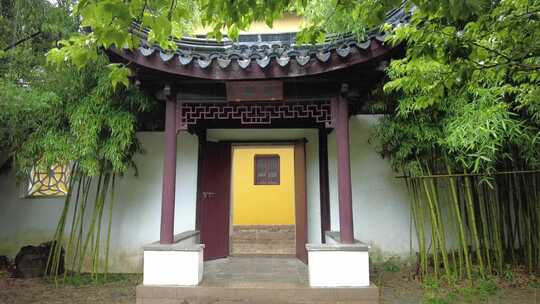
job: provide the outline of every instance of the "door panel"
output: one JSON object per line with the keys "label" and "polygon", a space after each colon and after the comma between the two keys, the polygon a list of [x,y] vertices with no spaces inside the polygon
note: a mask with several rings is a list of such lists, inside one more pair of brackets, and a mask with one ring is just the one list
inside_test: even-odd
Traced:
{"label": "door panel", "polygon": [[307,264],[308,262],[308,258],[307,251],[305,247],[307,243],[307,203],[306,180],[305,144],[303,143],[296,143],[294,149],[295,191],[295,206],[296,228],[296,257]]}
{"label": "door panel", "polygon": [[230,185],[231,163],[231,148],[229,143],[223,143],[205,142],[201,150],[200,173],[201,174],[198,197],[199,217],[200,233],[201,243],[205,244],[204,253],[204,260],[210,260],[229,256],[229,228],[230,206]]}

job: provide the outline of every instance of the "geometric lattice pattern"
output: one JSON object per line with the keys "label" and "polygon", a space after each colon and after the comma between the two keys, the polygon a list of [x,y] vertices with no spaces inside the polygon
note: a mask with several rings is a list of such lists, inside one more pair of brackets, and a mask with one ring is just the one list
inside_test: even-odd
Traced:
{"label": "geometric lattice pattern", "polygon": [[26,195],[30,197],[51,197],[64,196],[68,193],[69,165],[54,165],[49,168],[38,168],[34,167],[31,171],[29,179],[29,183]]}
{"label": "geometric lattice pattern", "polygon": [[323,101],[272,103],[180,103],[177,107],[177,130],[185,130],[191,125],[195,125],[202,120],[235,120],[244,125],[271,125],[273,120],[284,119],[312,119],[317,123],[324,123],[328,127],[333,126],[332,107],[330,101]]}

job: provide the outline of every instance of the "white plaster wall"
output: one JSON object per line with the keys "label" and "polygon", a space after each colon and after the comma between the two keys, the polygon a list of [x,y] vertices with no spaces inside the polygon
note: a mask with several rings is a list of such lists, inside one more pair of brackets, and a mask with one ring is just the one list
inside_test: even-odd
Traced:
{"label": "white plaster wall", "polygon": [[[159,239],[160,232],[161,200],[161,186],[163,166],[163,152],[164,138],[162,132],[141,132],[137,134],[146,153],[134,157],[138,170],[138,177],[133,170],[117,180],[117,186],[113,217],[111,248],[111,272],[140,272],[142,268],[142,246]],[[20,192],[13,176],[1,176],[0,184],[0,255],[14,256],[22,245],[37,244],[51,239],[56,227],[57,221],[63,206],[63,199],[29,199],[18,196]],[[175,233],[195,229],[195,214],[197,174],[198,137],[181,132],[178,137],[175,225]],[[103,221],[108,221],[106,215]]]}
{"label": "white plaster wall", "polygon": [[[405,187],[400,180],[394,178],[395,174],[391,169],[388,161],[381,159],[372,146],[367,143],[371,126],[377,122],[376,116],[357,116],[351,118],[350,125],[354,221],[355,237],[386,253],[405,255],[409,253],[410,235],[409,203]],[[138,177],[132,171],[118,179],[112,233],[111,270],[121,272],[138,272],[142,270],[142,246],[160,239],[161,187],[163,164],[163,132],[142,132],[137,135],[147,153],[134,158],[138,168]],[[22,199],[13,176],[0,176],[0,255],[14,255],[23,244],[38,244],[51,238],[63,205],[63,199]],[[320,243],[320,210],[318,144],[318,135],[316,129],[216,129],[208,131],[208,140],[292,140],[306,138],[308,214],[308,239],[310,243]],[[198,143],[196,136],[183,133],[178,135],[176,207],[175,212],[175,233],[187,230],[193,230],[195,225]],[[337,190],[336,151],[335,134],[329,136],[329,159],[331,210],[331,224],[333,230],[339,230]]]}
{"label": "white plaster wall", "polygon": [[30,199],[22,199],[21,197],[24,192],[23,185],[17,185],[15,177],[12,173],[7,175],[0,175],[0,255],[4,255],[13,256],[23,245],[32,244],[38,244],[50,238],[53,232],[63,206],[63,199],[52,198]]}
{"label": "white plaster wall", "polygon": [[[117,184],[117,202],[114,212],[112,243],[113,247],[113,267],[117,265],[123,268],[125,263],[131,268],[140,271],[142,266],[142,251],[141,246],[159,240],[160,234],[162,181],[164,136],[162,132],[142,132],[137,135],[142,143],[145,153],[136,157],[135,161],[138,169],[138,176],[134,176],[132,171],[119,180]],[[177,140],[177,154],[175,218],[175,233],[180,233],[187,230],[195,230],[195,215],[197,174],[198,140],[196,136],[185,133],[179,133]]]}
{"label": "white plaster wall", "polygon": [[[382,250],[385,255],[395,254],[404,256],[410,253],[411,234],[409,200],[404,181],[394,178],[397,174],[391,169],[389,161],[381,158],[375,150],[374,146],[368,143],[372,126],[377,123],[378,115],[358,115],[350,118],[351,169],[353,202],[353,217],[355,238],[371,245],[377,259],[376,251]],[[339,231],[339,223],[337,181],[337,150],[335,132],[331,132],[328,140],[329,160],[329,170],[331,213],[331,230]],[[417,239],[413,238],[413,247]]]}

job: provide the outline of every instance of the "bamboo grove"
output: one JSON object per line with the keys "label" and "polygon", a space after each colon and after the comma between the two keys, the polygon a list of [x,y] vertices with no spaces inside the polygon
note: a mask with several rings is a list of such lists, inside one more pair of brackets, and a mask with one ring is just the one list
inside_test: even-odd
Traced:
{"label": "bamboo grove", "polygon": [[418,259],[420,276],[424,277],[430,274],[451,279],[472,279],[478,276],[483,277],[490,275],[504,275],[505,271],[518,265],[524,266],[529,273],[538,273],[540,268],[540,171],[513,171],[500,172],[488,177],[490,182],[483,180],[487,177],[476,174],[456,173],[449,168],[438,168],[428,163],[423,163],[424,172],[422,176],[405,177],[408,189],[411,196],[411,211],[418,242]]}
{"label": "bamboo grove", "polygon": [[[47,269],[50,269],[50,275],[56,282],[60,280],[64,281],[70,275],[80,275],[82,271],[91,273],[92,279],[96,281],[102,278],[106,281],[109,270],[109,258],[114,201],[115,173],[107,172],[102,165],[99,175],[94,177],[85,174],[76,163],[72,165],[68,192],[53,239],[53,246],[49,256]],[[62,258],[64,258],[66,271],[61,275]]]}
{"label": "bamboo grove", "polygon": [[[58,41],[71,35],[80,35],[80,18],[72,12],[77,1],[16,0],[12,1],[0,1],[0,89],[0,169],[14,169],[21,181],[26,181],[33,168],[40,167],[44,169],[57,164],[71,164],[68,192],[63,209],[59,216],[56,232],[51,237],[56,241],[48,262],[49,271],[57,281],[62,268],[60,256],[65,255],[67,275],[90,271],[96,280],[99,272],[107,273],[109,266],[109,247],[111,243],[115,185],[116,177],[136,171],[133,157],[143,151],[135,133],[142,123],[137,117],[150,110],[154,103],[135,89],[112,85],[109,75],[114,71],[100,49],[95,50],[92,57],[85,60],[86,66],[75,67],[65,62],[57,66],[46,63],[46,52],[57,45]],[[153,130],[156,126],[146,122],[147,129]]]}
{"label": "bamboo grove", "polygon": [[412,216],[417,235],[419,274],[454,279],[473,279],[479,276],[500,275],[516,265],[532,273],[540,272],[540,43],[540,1],[516,0],[509,1],[405,1],[416,5],[409,24],[393,28],[389,40],[397,46],[406,46],[403,57],[392,61],[387,68],[387,80],[371,94],[373,104],[385,110],[386,114],[375,129],[371,141],[376,144],[381,155],[389,159],[396,172],[402,172],[411,197]]}

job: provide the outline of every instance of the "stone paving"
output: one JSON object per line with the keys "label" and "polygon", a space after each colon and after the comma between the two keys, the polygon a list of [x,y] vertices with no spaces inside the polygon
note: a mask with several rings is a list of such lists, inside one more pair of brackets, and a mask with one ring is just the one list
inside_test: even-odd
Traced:
{"label": "stone paving", "polygon": [[233,256],[228,258],[205,262],[203,282],[198,286],[184,287],[176,286],[148,286],[138,285],[136,293],[136,304],[247,304],[258,303],[279,304],[283,303],[292,304],[373,304],[378,303],[379,297],[378,289],[374,286],[363,288],[310,288],[308,280],[308,267],[294,257],[272,256]]}
{"label": "stone paving", "polygon": [[270,256],[266,257],[245,257],[247,256],[237,257],[233,256],[228,258],[205,262],[202,286],[225,287],[248,287],[252,288],[261,287],[269,288],[276,287],[306,287],[309,285],[308,278],[308,267],[295,257],[274,257]]}

